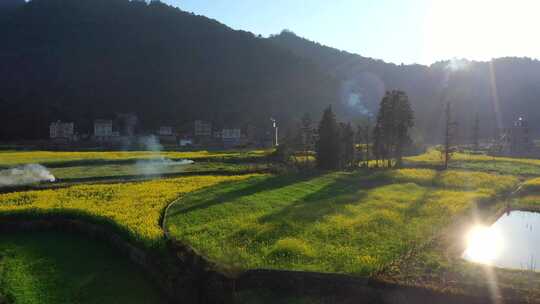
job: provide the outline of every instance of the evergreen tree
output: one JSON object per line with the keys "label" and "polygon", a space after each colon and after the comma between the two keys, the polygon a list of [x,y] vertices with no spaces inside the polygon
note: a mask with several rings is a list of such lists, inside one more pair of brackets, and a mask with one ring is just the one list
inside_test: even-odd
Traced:
{"label": "evergreen tree", "polygon": [[302,148],[306,162],[308,160],[309,152],[312,148],[313,144],[313,136],[312,121],[310,115],[307,113],[305,113],[302,118],[301,123]]}
{"label": "evergreen tree", "polygon": [[392,159],[395,159],[397,167],[401,165],[404,148],[411,143],[411,140],[409,132],[414,124],[414,115],[409,101],[407,95],[402,91],[394,90],[386,93],[381,102],[375,126],[373,133],[374,137],[374,153],[378,160],[386,161],[388,167],[392,167]]}
{"label": "evergreen tree", "polygon": [[363,140],[365,151],[365,156],[364,160],[365,162],[364,166],[369,169],[370,153],[370,147],[371,143],[370,132],[371,132],[370,127],[371,129],[370,123],[370,119],[368,116],[367,122],[364,128],[363,129]]}
{"label": "evergreen tree", "polygon": [[316,146],[316,150],[317,164],[318,168],[327,170],[338,169],[340,164],[340,137],[339,126],[330,105],[324,112],[318,128],[318,140]]}
{"label": "evergreen tree", "polygon": [[355,153],[354,136],[354,132],[350,123],[341,123],[340,126],[340,168],[350,168],[354,166]]}
{"label": "evergreen tree", "polygon": [[361,165],[362,161],[365,161],[365,153],[363,145],[365,136],[365,130],[363,126],[358,124],[355,136],[355,145],[357,156],[355,157],[357,162],[357,166]]}

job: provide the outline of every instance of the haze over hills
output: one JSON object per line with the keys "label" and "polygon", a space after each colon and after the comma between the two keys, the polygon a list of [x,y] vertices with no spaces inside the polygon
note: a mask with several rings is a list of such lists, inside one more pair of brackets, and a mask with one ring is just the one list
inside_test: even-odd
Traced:
{"label": "haze over hills", "polygon": [[480,115],[482,136],[494,136],[498,127],[506,127],[518,116],[524,114],[530,120],[533,132],[540,134],[540,125],[533,122],[540,120],[540,61],[523,58],[501,58],[488,63],[460,60],[436,63],[430,66],[416,65],[396,65],[327,47],[299,37],[288,31],[266,39],[241,31],[235,31],[217,21],[191,14],[155,1],[149,4],[124,0],[34,0],[26,4],[19,0],[10,0],[9,9],[1,8],[0,21],[0,139],[47,138],[49,122],[60,119],[75,122],[78,132],[90,132],[93,119],[110,117],[116,113],[135,112],[140,118],[145,129],[154,131],[161,123],[180,127],[196,119],[206,119],[222,125],[267,124],[271,116],[278,118],[284,128],[290,126],[305,112],[310,112],[313,118],[318,119],[323,108],[332,103],[341,118],[356,121],[367,115],[373,115],[385,90],[399,88],[407,92],[415,109],[417,136],[431,142],[440,140],[441,109],[447,100],[453,101],[463,139],[467,137],[476,113]]}
{"label": "haze over hills", "polygon": [[443,105],[446,101],[452,101],[455,111],[455,119],[460,125],[461,140],[467,140],[470,135],[474,118],[477,112],[480,116],[481,132],[484,137],[493,137],[499,127],[509,127],[518,116],[523,115],[530,120],[533,132],[538,135],[540,131],[540,124],[533,123],[540,120],[540,61],[526,58],[503,58],[495,59],[491,62],[475,62],[462,59],[435,63],[429,66],[417,65],[396,65],[327,47],[300,37],[288,30],[270,38],[275,44],[285,48],[316,63],[340,82],[343,103],[349,105],[351,119],[359,113],[376,113],[378,104],[385,90],[397,88],[407,91],[416,113],[418,134],[429,141],[439,141],[442,135],[441,116]]}
{"label": "haze over hills", "polygon": [[154,130],[161,124],[181,126],[197,119],[206,119],[222,125],[270,124],[269,117],[276,117],[284,127],[307,110],[319,114],[326,105],[336,102],[337,83],[315,65],[247,32],[235,31],[218,22],[201,16],[197,16],[157,2],[149,4],[124,0],[34,0],[4,16],[0,21],[0,101],[0,139],[35,138],[47,138],[49,123],[58,119],[76,122],[78,132],[91,132],[93,119],[110,117],[116,113],[136,112],[145,130]]}

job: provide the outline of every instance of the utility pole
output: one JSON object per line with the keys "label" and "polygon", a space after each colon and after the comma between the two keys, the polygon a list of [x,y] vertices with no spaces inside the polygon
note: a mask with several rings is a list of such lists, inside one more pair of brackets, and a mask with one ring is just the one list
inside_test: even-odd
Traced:
{"label": "utility pole", "polygon": [[274,118],[270,118],[271,122],[272,120],[274,131],[274,142],[275,146],[279,146],[278,139],[278,129],[277,122]]}

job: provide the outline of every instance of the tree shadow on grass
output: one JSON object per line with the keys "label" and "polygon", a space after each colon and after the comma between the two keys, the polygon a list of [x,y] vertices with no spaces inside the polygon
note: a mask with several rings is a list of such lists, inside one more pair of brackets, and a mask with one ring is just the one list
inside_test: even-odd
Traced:
{"label": "tree shadow on grass", "polygon": [[285,175],[266,178],[254,178],[241,182],[225,182],[220,185],[204,189],[187,195],[187,199],[181,199],[179,203],[175,203],[168,212],[169,217],[180,214],[184,214],[199,210],[204,209],[226,202],[235,200],[241,197],[244,197],[263,192],[272,191],[297,183],[309,180],[318,177],[321,173],[314,174],[292,175]]}
{"label": "tree shadow on grass", "polygon": [[303,198],[278,211],[259,218],[258,223],[272,227],[266,231],[264,238],[266,242],[274,242],[282,238],[292,235],[298,235],[309,226],[316,223],[325,217],[340,214],[350,214],[345,207],[352,202],[361,201],[367,194],[369,189],[376,186],[372,183],[362,183],[359,174],[353,174],[340,177],[330,184],[315,192],[310,194]]}
{"label": "tree shadow on grass", "polygon": [[[303,228],[309,225],[314,224],[326,217],[336,215],[353,215],[350,210],[348,212],[346,206],[353,203],[362,202],[368,194],[370,190],[389,183],[388,175],[384,174],[375,179],[364,180],[362,175],[356,174],[352,174],[338,178],[332,183],[321,189],[303,198],[276,212],[264,216],[259,219],[260,224],[270,224],[273,228],[265,234],[271,237],[266,241],[276,241],[291,234],[299,234]],[[408,218],[416,217],[432,193],[431,187],[427,187],[420,197],[412,202],[410,206],[405,210],[405,216]],[[432,182],[440,178],[440,172],[433,178]]]}
{"label": "tree shadow on grass", "polygon": [[426,184],[427,187],[421,197],[413,202],[405,211],[405,214],[409,219],[418,215],[420,210],[425,204],[430,196],[432,195],[433,191],[432,187],[434,186],[441,180],[442,176],[442,171],[436,171],[436,175],[432,178],[431,182]]}
{"label": "tree shadow on grass", "polygon": [[361,171],[355,173],[336,178],[336,180],[318,191],[312,193],[282,209],[277,212],[270,214],[259,219],[260,223],[269,223],[286,219],[302,222],[314,222],[326,216],[344,212],[344,207],[352,202],[362,200],[367,194],[367,190],[372,189],[378,186],[388,183],[387,175],[381,175],[375,179],[364,179],[370,175]]}

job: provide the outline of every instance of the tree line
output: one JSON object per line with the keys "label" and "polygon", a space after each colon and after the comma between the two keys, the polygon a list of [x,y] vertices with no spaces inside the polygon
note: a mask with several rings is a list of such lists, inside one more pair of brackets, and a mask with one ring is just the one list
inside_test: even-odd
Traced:
{"label": "tree line", "polygon": [[[279,147],[276,153],[283,159],[289,159],[293,151],[301,151],[292,158],[304,160],[301,163],[309,163],[310,151],[314,150],[315,163],[318,169],[327,170],[339,170],[355,168],[362,166],[391,167],[402,165],[402,159],[407,147],[412,143],[410,131],[414,125],[414,114],[407,94],[399,90],[387,91],[380,103],[380,107],[373,127],[369,118],[365,125],[359,125],[355,133],[351,123],[338,122],[331,105],[324,110],[317,128],[313,128],[310,116],[305,114],[300,123],[299,131],[292,142],[289,141]],[[373,160],[369,159],[373,156]]]}
{"label": "tree line", "polygon": [[[413,143],[411,136],[411,132],[415,122],[414,112],[408,97],[404,91],[399,90],[387,91],[381,101],[374,125],[372,125],[369,116],[365,125],[359,125],[355,134],[350,123],[338,123],[330,105],[325,109],[317,130],[313,131],[319,136],[313,137],[317,168],[326,170],[347,169],[361,167],[384,167],[389,168],[402,166],[404,153]],[[440,153],[442,164],[442,169],[448,169],[451,159],[460,146],[457,134],[458,124],[452,114],[452,102],[446,101],[443,111],[443,125],[444,131],[442,144],[435,147]],[[480,151],[480,146],[479,142],[480,124],[479,114],[476,114],[472,128],[470,144],[462,146],[474,151]],[[311,130],[303,125],[302,130]]]}

